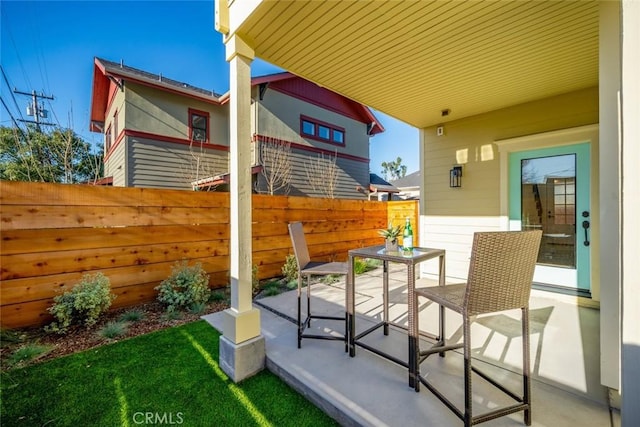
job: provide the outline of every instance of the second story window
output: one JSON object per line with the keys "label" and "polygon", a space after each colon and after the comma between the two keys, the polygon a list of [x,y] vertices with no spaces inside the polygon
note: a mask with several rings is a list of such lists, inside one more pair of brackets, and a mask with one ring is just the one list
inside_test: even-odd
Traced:
{"label": "second story window", "polygon": [[345,130],[340,127],[305,116],[301,115],[300,118],[300,135],[307,138],[340,145],[345,145]]}
{"label": "second story window", "polygon": [[189,109],[189,136],[191,141],[200,142],[204,143],[209,142],[209,113],[195,110]]}
{"label": "second story window", "polygon": [[114,113],[113,124],[113,141],[117,141],[119,129],[118,128],[118,110],[116,109]]}
{"label": "second story window", "polygon": [[112,143],[112,131],[111,126],[109,126],[106,131],[105,134],[105,147],[104,152],[105,154],[108,153],[111,147]]}

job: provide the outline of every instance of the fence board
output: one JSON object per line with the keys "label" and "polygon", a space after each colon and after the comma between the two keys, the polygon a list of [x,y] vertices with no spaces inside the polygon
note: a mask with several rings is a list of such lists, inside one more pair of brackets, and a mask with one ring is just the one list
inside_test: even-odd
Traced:
{"label": "fence board", "polygon": [[0,256],[1,271],[0,280],[15,279],[29,277],[96,270],[133,265],[142,265],[170,261],[174,262],[183,259],[192,259],[213,256],[229,255],[227,240],[214,240],[201,242],[175,243],[155,245],[103,248],[87,250],[61,251],[42,253],[34,253]]}
{"label": "fence board", "polygon": [[91,227],[144,226],[186,224],[218,224],[228,222],[228,208],[214,207],[179,207],[157,206],[86,206],[81,210],[72,210],[67,206],[42,206],[25,209],[24,205],[9,205],[3,207],[0,217],[3,227],[7,230]]}
{"label": "fence board", "polygon": [[207,241],[216,239],[229,240],[229,224],[193,225],[187,225],[135,227],[83,228],[20,230],[2,230],[2,254],[11,254],[77,250],[110,247],[124,247],[151,244],[178,243],[202,241]]}
{"label": "fence board", "polygon": [[[102,271],[111,281],[113,294],[119,295],[112,307],[119,308],[156,299],[155,287],[168,276],[175,261],[182,259],[201,263],[210,276],[210,287],[226,286],[229,281],[229,193],[212,193],[136,188],[121,188],[0,181],[0,235],[2,244],[0,254],[0,322],[3,326],[14,327],[42,324],[52,320],[46,311],[56,294],[75,285],[84,273]],[[411,215],[417,237],[417,203],[394,202],[388,203],[355,200],[253,195],[252,202],[253,264],[258,266],[259,279],[279,276],[287,255],[292,253],[287,223],[302,220],[312,258],[345,260],[349,249],[383,243],[376,230],[387,226],[389,218],[404,222],[404,217]]]}
{"label": "fence board", "polygon": [[199,207],[229,207],[229,200],[228,193],[206,192],[193,192],[181,190],[163,190],[144,188],[132,188],[48,183],[30,182],[18,182],[0,181],[0,205],[5,206],[12,205],[43,206],[50,205],[75,206],[157,206],[180,207],[184,206]]}

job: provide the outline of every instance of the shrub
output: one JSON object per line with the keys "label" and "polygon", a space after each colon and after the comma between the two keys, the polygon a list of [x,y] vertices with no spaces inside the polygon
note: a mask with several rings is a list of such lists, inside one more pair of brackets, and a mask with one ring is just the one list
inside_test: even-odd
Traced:
{"label": "shrub", "polygon": [[189,308],[189,312],[196,315],[201,314],[206,310],[207,306],[205,303],[194,303],[196,304],[192,304]]}
{"label": "shrub", "polygon": [[343,276],[339,275],[336,275],[330,274],[328,275],[322,276],[322,283],[327,284],[325,285],[330,285],[334,283],[339,282]]}
{"label": "shrub", "polygon": [[128,329],[127,324],[121,320],[117,322],[108,322],[105,326],[100,329],[99,334],[101,336],[104,338],[111,339],[121,336],[125,335]]}
{"label": "shrub", "polygon": [[269,283],[264,287],[264,291],[263,291],[265,296],[274,296],[279,294],[280,293],[280,289],[278,284],[276,283]]}
{"label": "shrub", "polygon": [[362,274],[369,271],[376,269],[380,264],[379,260],[369,259],[364,259],[356,258],[354,268],[355,274]]}
{"label": "shrub", "polygon": [[71,290],[61,295],[54,297],[54,305],[47,310],[57,319],[44,329],[48,332],[56,332],[60,334],[64,334],[72,324],[83,323],[88,327],[94,325],[102,313],[106,312],[111,305],[116,296],[110,293],[110,283],[108,278],[101,273],[94,274],[85,274],[82,278],[79,284],[75,285]]}
{"label": "shrub", "polygon": [[8,358],[7,362],[9,366],[14,367],[18,365],[25,365],[45,355],[52,350],[52,347],[38,344],[27,344],[15,350]]}
{"label": "shrub", "polygon": [[119,318],[120,321],[127,322],[137,322],[143,319],[144,318],[144,314],[141,310],[135,309],[131,309],[121,314]]}
{"label": "shrub", "polygon": [[178,320],[182,319],[182,315],[180,311],[172,310],[174,311],[168,311],[161,316],[167,321],[171,321]]}
{"label": "shrub", "polygon": [[283,266],[281,270],[283,275],[288,283],[293,281],[297,281],[298,275],[298,268],[296,259],[294,255],[288,255]]}
{"label": "shrub", "polygon": [[10,329],[0,328],[0,348],[4,348],[14,344],[20,343],[24,341],[24,336]]}
{"label": "shrub", "polygon": [[225,302],[229,300],[228,292],[224,289],[219,289],[211,292],[208,302]]}
{"label": "shrub", "polygon": [[208,300],[210,293],[208,286],[209,282],[209,276],[203,269],[200,263],[190,266],[186,260],[174,264],[171,275],[158,286],[154,289],[159,290],[158,299],[162,304],[166,305],[168,311],[173,311],[177,309],[186,309],[195,304],[204,303]]}

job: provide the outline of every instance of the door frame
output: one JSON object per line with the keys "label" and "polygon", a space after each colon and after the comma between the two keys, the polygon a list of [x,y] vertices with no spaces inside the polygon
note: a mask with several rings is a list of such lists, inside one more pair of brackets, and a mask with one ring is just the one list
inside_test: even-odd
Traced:
{"label": "door frame", "polygon": [[[599,145],[599,124],[593,124],[578,127],[499,140],[494,141],[500,155],[500,228],[504,230],[510,230],[509,211],[509,157],[510,153],[573,145],[584,143],[590,143],[590,231],[590,261],[589,276],[591,288],[591,299],[598,301],[600,296],[599,267],[599,177],[598,171]],[[581,220],[580,216],[577,221]],[[582,230],[578,229],[578,233]]]}

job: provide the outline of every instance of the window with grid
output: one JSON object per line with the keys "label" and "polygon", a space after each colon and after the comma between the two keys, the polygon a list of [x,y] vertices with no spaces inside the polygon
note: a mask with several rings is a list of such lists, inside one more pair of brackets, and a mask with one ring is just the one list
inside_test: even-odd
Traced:
{"label": "window with grid", "polygon": [[575,178],[554,178],[554,202],[555,224],[575,224],[575,202],[576,198],[575,189]]}

